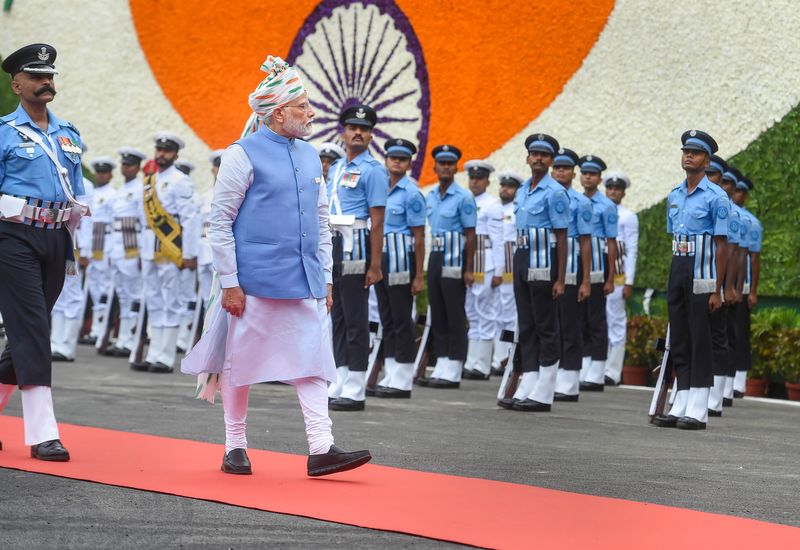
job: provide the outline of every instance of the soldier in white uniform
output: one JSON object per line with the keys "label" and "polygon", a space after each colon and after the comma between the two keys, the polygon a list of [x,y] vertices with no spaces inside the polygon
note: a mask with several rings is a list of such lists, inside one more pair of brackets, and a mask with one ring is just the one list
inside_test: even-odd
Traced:
{"label": "soldier in white uniform", "polygon": [[120,320],[118,337],[110,354],[119,357],[129,357],[134,344],[134,333],[139,310],[142,306],[142,283],[140,249],[140,232],[145,223],[143,205],[143,193],[142,182],[139,176],[141,164],[146,158],[146,154],[132,147],[124,147],[117,150],[120,157],[120,171],[124,179],[123,185],[118,189],[111,205],[112,215],[112,231],[109,237],[111,268],[115,292],[119,302],[119,316]]}
{"label": "soldier in white uniform", "polygon": [[630,183],[628,176],[621,172],[608,172],[604,178],[607,197],[617,205],[618,219],[618,233],[617,238],[618,250],[614,292],[607,297],[606,308],[609,344],[605,375],[605,383],[615,385],[620,383],[625,353],[627,318],[625,303],[632,295],[638,250],[639,224],[637,215],[621,204]]}
{"label": "soldier in white uniform", "polygon": [[149,320],[149,347],[144,362],[131,364],[132,370],[166,373],[172,372],[176,354],[180,318],[185,304],[181,299],[181,269],[196,269],[199,228],[194,219],[198,210],[194,201],[194,182],[174,166],[179,150],[185,146],[183,140],[171,132],[160,132],[154,136],[155,144],[155,159],[158,169],[156,173],[145,178],[143,185],[144,210],[147,223],[142,234],[142,272],[146,304]]}
{"label": "soldier in white uniform", "polygon": [[469,324],[468,339],[468,351],[462,376],[467,379],[488,380],[490,375],[494,339],[497,335],[497,313],[495,291],[502,283],[504,262],[503,249],[500,245],[503,240],[503,209],[499,199],[486,191],[490,183],[489,176],[495,170],[494,166],[484,160],[470,160],[464,166],[469,176],[469,188],[473,195],[477,206],[476,243],[474,266],[475,282],[466,292],[465,308]]}
{"label": "soldier in white uniform", "polygon": [[92,216],[90,238],[82,241],[80,245],[80,256],[89,259],[85,280],[92,303],[92,321],[90,335],[80,340],[81,344],[94,345],[103,333],[113,297],[112,293],[110,264],[108,256],[110,241],[107,237],[111,230],[112,217],[111,206],[116,192],[110,183],[117,163],[109,157],[96,157],[90,164],[95,173],[95,185],[91,205]]}
{"label": "soldier in white uniform", "polygon": [[506,171],[498,173],[500,188],[499,195],[502,206],[503,218],[503,262],[502,283],[495,293],[497,317],[497,335],[494,342],[491,373],[495,375],[502,375],[504,362],[508,359],[511,343],[509,342],[516,330],[517,318],[513,287],[513,257],[516,245],[516,229],[514,213],[514,200],[516,192],[525,178],[514,172]]}
{"label": "soldier in white uniform", "polygon": [[344,157],[345,153],[344,149],[335,143],[331,142],[324,142],[317,147],[317,149],[321,162],[323,174],[323,178],[327,181],[328,177],[328,172],[332,164],[339,159]]}
{"label": "soldier in white uniform", "polygon": [[[74,361],[80,331],[82,327],[87,298],[83,283],[84,278],[83,272],[88,265],[88,258],[81,258],[78,252],[81,242],[91,241],[91,217],[83,217],[77,231],[74,245],[76,250],[76,259],[82,268],[77,274],[66,274],[62,290],[52,310],[51,323],[51,334],[50,338],[52,361],[63,361],[70,362]],[[85,177],[83,181],[85,194],[77,199],[84,204],[91,204],[94,185]]]}

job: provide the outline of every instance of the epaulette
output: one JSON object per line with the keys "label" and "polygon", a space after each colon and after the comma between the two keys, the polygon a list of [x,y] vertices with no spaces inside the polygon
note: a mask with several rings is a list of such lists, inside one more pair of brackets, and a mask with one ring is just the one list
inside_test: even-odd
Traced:
{"label": "epaulette", "polygon": [[80,136],[80,132],[79,131],[71,122],[67,121],[66,123],[67,127],[73,131],[79,136]]}

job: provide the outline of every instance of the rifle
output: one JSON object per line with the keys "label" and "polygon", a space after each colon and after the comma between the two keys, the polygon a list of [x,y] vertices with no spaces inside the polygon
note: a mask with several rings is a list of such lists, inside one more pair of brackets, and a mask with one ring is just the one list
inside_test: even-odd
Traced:
{"label": "rifle", "polygon": [[417,366],[416,373],[414,379],[415,381],[426,377],[426,372],[429,356],[429,352],[426,350],[431,328],[431,310],[429,305],[425,315],[418,315],[416,323],[424,326],[422,334],[415,359],[415,363]]}
{"label": "rifle", "polygon": [[114,326],[114,318],[115,310],[114,305],[116,297],[114,281],[112,277],[108,290],[106,306],[102,324],[103,330],[96,342],[95,346],[99,354],[103,355],[107,355],[108,348]]}
{"label": "rifle", "polygon": [[379,356],[382,345],[383,327],[379,322],[373,338],[369,356],[367,372],[366,376],[367,380],[366,384],[368,388],[374,388],[377,383],[377,379],[383,363],[379,364]]}
{"label": "rifle", "polygon": [[139,307],[136,328],[134,338],[134,343],[129,359],[130,365],[142,365],[144,357],[144,347],[146,343],[147,325],[148,317],[144,290],[143,288]]}
{"label": "rifle", "polygon": [[667,394],[672,384],[673,373],[672,372],[672,365],[670,357],[670,328],[668,324],[666,338],[659,338],[655,344],[657,350],[663,350],[664,354],[660,366],[653,370],[660,370],[649,409],[649,419],[652,424],[654,417],[663,415],[666,404]]}
{"label": "rifle", "polygon": [[497,399],[503,399],[512,397],[516,390],[520,375],[520,371],[515,368],[514,359],[518,342],[518,329],[513,332],[505,330],[501,333],[501,341],[510,343],[509,352],[497,396]]}

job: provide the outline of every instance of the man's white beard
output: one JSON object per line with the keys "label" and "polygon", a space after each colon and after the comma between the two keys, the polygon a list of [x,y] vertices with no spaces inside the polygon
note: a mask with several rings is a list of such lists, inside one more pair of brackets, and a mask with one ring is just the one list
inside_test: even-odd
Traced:
{"label": "man's white beard", "polygon": [[288,119],[284,125],[284,131],[293,136],[298,138],[307,136],[312,133],[312,124],[311,122],[304,124],[298,120],[292,119]]}

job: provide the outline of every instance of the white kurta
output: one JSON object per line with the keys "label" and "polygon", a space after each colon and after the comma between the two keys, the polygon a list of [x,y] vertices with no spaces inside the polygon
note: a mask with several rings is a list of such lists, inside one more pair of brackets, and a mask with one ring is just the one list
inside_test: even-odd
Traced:
{"label": "white kurta", "polygon": [[[227,314],[219,316],[220,321],[228,323],[224,360],[226,369],[230,366],[232,385],[238,386],[273,380],[285,381],[310,377],[319,377],[334,382],[336,375],[325,299],[272,299],[246,296],[244,312],[239,318]],[[208,237],[213,252],[214,266],[222,281],[236,281],[237,267],[233,225],[247,190],[253,181],[253,166],[242,148],[235,144],[226,151],[215,185]],[[319,257],[327,281],[331,281],[332,263],[332,249],[326,186],[320,185],[318,196],[318,208],[320,239]],[[214,326],[207,333],[214,333]],[[286,215],[299,215],[295,212]]]}

